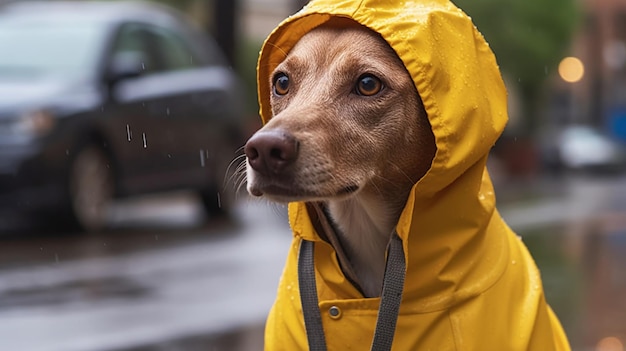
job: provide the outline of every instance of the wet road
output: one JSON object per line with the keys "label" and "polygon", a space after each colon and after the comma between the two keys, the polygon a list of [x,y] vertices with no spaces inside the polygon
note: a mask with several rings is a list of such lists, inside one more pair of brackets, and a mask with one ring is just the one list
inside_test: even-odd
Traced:
{"label": "wet road", "polygon": [[[195,201],[183,193],[170,196],[149,198],[118,206],[115,217],[116,229],[106,233],[84,236],[40,234],[0,237],[0,350],[83,351],[219,350],[238,351],[262,351],[262,324],[273,298],[290,237],[283,211],[259,203],[242,201],[235,222],[205,221]],[[541,270],[548,300],[560,317],[576,351],[623,351],[626,338],[626,177],[605,178],[569,178],[522,184],[497,184],[500,212],[529,246]]]}
{"label": "wet road", "polygon": [[[84,350],[262,350],[260,327],[271,305],[291,235],[285,222],[275,207],[266,207],[256,203],[242,203],[237,212],[238,222],[208,222],[204,225],[193,200],[178,196],[124,206],[117,221],[118,229],[106,233],[87,236],[33,236],[25,239],[10,237],[2,241],[0,252],[0,350],[59,351]],[[241,329],[256,337],[249,341],[241,335]],[[237,337],[229,337],[229,332],[238,329]],[[207,348],[207,344],[214,344],[216,348]]]}
{"label": "wet road", "polygon": [[[608,178],[587,178],[575,177],[552,180],[518,192],[517,201],[501,206],[503,217],[522,237],[534,257],[542,275],[547,300],[560,318],[574,351],[624,351],[626,342],[626,178],[621,176]],[[542,193],[550,196],[541,198]]]}

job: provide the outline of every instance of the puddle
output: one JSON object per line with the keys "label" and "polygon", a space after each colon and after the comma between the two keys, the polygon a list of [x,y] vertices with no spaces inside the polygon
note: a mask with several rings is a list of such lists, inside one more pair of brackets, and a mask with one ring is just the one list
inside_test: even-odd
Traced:
{"label": "puddle", "polygon": [[559,317],[568,336],[573,350],[578,351],[624,351],[626,342],[626,227],[623,223],[605,218],[585,223],[574,223],[568,226],[551,227],[529,232],[519,232],[534,257],[542,275],[547,300]]}

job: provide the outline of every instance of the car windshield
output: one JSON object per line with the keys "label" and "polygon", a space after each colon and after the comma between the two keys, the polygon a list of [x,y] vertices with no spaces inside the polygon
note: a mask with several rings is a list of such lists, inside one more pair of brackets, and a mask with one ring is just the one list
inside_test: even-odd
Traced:
{"label": "car windshield", "polygon": [[4,18],[0,17],[0,46],[2,53],[0,57],[0,79],[34,79],[52,76],[74,77],[84,75],[91,70],[92,65],[96,64],[97,48],[101,41],[99,37],[103,36],[102,24],[72,21],[44,20],[46,19]]}

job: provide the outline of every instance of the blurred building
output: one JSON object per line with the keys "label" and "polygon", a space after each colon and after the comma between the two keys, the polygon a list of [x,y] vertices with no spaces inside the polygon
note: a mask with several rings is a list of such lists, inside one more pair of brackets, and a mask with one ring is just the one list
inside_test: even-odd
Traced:
{"label": "blurred building", "polygon": [[245,37],[260,41],[265,39],[269,34],[281,21],[301,8],[308,1],[304,0],[239,0],[241,3],[240,7],[242,20],[241,26],[243,35]]}
{"label": "blurred building", "polygon": [[626,0],[579,0],[583,11],[583,20],[574,41],[571,52],[572,56],[580,59],[583,65],[584,73],[580,80],[569,83],[561,80],[556,85],[564,93],[559,100],[562,107],[558,113],[561,124],[568,123],[590,123],[603,128],[626,141]]}
{"label": "blurred building", "polygon": [[[186,13],[195,25],[208,31],[213,35],[231,63],[235,63],[235,53],[240,41],[248,42],[261,43],[269,34],[283,19],[296,12],[306,4],[309,0],[183,0],[149,0],[159,2],[176,8]],[[0,5],[4,1],[16,1],[14,0],[0,0]]]}

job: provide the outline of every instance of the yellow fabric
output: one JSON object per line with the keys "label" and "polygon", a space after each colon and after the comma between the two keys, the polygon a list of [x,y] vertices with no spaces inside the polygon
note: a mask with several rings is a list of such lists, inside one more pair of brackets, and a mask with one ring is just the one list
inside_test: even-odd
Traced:
{"label": "yellow fabric", "polygon": [[[313,1],[297,14],[287,19],[270,34],[261,52],[258,67],[259,98],[263,123],[271,118],[269,76],[302,35],[334,16],[347,17],[381,34],[405,64],[423,101],[436,139],[437,151],[430,170],[413,188],[397,226],[397,231],[403,242],[407,265],[407,277],[394,341],[393,350],[510,350],[570,350],[568,342],[557,319],[545,301],[539,273],[521,240],[508,228],[495,208],[495,194],[486,167],[487,154],[507,122],[506,93],[494,55],[469,18],[448,0],[320,0]],[[294,238],[279,285],[277,298],[266,323],[265,350],[308,350],[297,280],[297,258],[300,239],[316,240],[315,261],[320,309],[329,350],[369,350],[375,326],[379,298],[364,298],[343,275],[332,247],[321,239],[314,230],[304,203],[290,203],[289,216]],[[327,310],[336,305],[341,311],[339,318],[331,318]]]}

